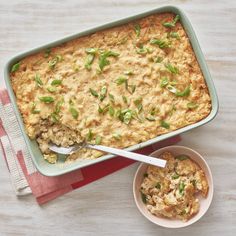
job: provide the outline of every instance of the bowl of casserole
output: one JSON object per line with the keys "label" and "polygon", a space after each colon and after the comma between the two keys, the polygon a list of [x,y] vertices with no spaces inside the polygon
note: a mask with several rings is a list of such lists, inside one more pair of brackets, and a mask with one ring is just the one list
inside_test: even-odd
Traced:
{"label": "bowl of casserole", "polygon": [[35,165],[43,175],[53,176],[62,174],[114,157],[94,150],[85,149],[68,156],[57,155],[49,150],[49,142],[66,147],[83,141],[121,148],[126,148],[132,151],[190,130],[206,123],[213,119],[218,109],[218,101],[212,80],[195,35],[188,19],[180,9],[169,6],[156,9],[88,30],[51,43],[18,55],[9,61],[5,68],[5,78],[8,90],[24,136]]}
{"label": "bowl of casserole", "polygon": [[196,222],[206,213],[212,201],[213,195],[213,181],[211,171],[207,163],[201,155],[192,149],[182,146],[169,146],[160,149],[152,153],[151,156],[162,158],[168,161],[165,168],[160,168],[146,164],[142,164],[139,166],[134,178],[133,187],[133,191],[135,202],[140,212],[150,221],[158,225],[169,228],[179,228],[188,226]]}

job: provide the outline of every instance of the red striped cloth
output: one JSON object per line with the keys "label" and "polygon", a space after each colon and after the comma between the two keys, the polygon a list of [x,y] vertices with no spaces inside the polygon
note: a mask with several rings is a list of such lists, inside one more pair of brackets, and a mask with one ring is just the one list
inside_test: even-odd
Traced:
{"label": "red striped cloth", "polygon": [[[2,155],[5,159],[11,176],[12,183],[15,188],[18,195],[24,195],[24,191],[26,189],[25,193],[29,193],[31,190],[36,199],[39,204],[43,204],[64,194],[88,184],[136,162],[122,157],[117,157],[71,172],[67,174],[55,177],[47,177],[40,174],[34,167],[26,146],[21,135],[19,125],[15,116],[8,94],[6,90],[2,90],[0,93],[0,147]],[[164,146],[175,144],[180,141],[180,136],[177,136],[170,139],[159,142],[154,145],[143,148],[136,152],[148,155],[155,150]],[[14,130],[11,130],[12,126],[14,126]]]}

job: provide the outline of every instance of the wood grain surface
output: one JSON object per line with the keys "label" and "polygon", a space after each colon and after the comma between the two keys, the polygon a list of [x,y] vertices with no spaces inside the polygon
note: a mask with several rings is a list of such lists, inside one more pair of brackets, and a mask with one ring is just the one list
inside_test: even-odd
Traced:
{"label": "wood grain surface", "polygon": [[178,236],[197,235],[212,236],[225,235],[236,235],[236,114],[236,11],[236,1],[232,0],[216,1],[194,0],[190,1],[186,0],[165,1],[151,0],[147,1],[137,0],[106,1],[84,0],[78,1],[74,0],[62,1],[43,0],[39,1],[21,0],[14,0],[10,1],[0,0],[0,86],[4,88],[3,75],[3,67],[7,60],[17,53],[62,37],[69,34],[78,32],[84,29],[147,10],[165,5],[176,5],[184,10],[192,23],[197,35],[218,92],[220,107],[217,117],[208,124],[184,134],[182,144],[195,149],[203,155],[212,169],[215,190],[213,202],[208,212],[200,221],[189,227],[176,230],[172,230],[159,227],[149,222],[139,213],[135,205],[132,194],[132,183],[134,174],[137,168],[136,164],[103,179],[61,197],[39,208],[32,196],[17,198],[14,194],[7,169],[4,160],[0,157],[0,235],[103,235],[133,235],[137,236],[156,235],[174,235]]}

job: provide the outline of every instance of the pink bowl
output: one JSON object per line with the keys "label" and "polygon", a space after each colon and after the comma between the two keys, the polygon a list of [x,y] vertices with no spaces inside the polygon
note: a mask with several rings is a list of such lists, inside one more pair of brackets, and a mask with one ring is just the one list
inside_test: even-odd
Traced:
{"label": "pink bowl", "polygon": [[212,201],[213,195],[213,181],[211,172],[209,166],[201,155],[195,151],[189,148],[182,146],[167,146],[156,151],[151,154],[151,156],[158,157],[165,151],[169,151],[176,155],[184,154],[187,155],[200,166],[205,173],[209,185],[209,189],[207,197],[205,198],[198,196],[200,203],[200,208],[199,212],[186,222],[179,220],[164,218],[156,216],[150,213],[147,209],[141,198],[140,189],[141,184],[143,180],[148,164],[140,164],[136,172],[133,183],[133,191],[135,202],[140,212],[149,220],[155,224],[168,228],[179,228],[188,226],[194,223],[200,219],[207,211]]}

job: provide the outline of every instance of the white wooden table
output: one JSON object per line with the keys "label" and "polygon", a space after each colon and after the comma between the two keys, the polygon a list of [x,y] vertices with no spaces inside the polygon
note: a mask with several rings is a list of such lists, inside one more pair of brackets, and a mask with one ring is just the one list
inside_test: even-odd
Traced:
{"label": "white wooden table", "polygon": [[32,196],[17,199],[11,187],[9,176],[4,160],[0,157],[0,235],[130,235],[140,236],[149,235],[207,235],[236,235],[236,134],[236,78],[235,74],[236,68],[236,1],[232,0],[216,1],[194,0],[190,1],[184,0],[168,1],[148,0],[150,1],[132,0],[113,1],[103,0],[60,1],[46,0],[42,1],[18,0],[10,1],[0,0],[0,86],[4,87],[3,76],[3,67],[6,61],[16,53],[81,30],[90,27],[156,7],[169,4],[181,7],[187,14],[191,21],[196,32],[207,61],[218,92],[220,103],[220,109],[218,115],[213,122],[183,135],[183,140],[181,144],[194,148],[204,156],[212,169],[214,179],[215,191],[213,202],[208,212],[200,221],[189,227],[177,230],[164,229],[149,222],[139,213],[135,205],[132,194],[132,181],[137,164],[59,198],[42,207],[38,206]]}

